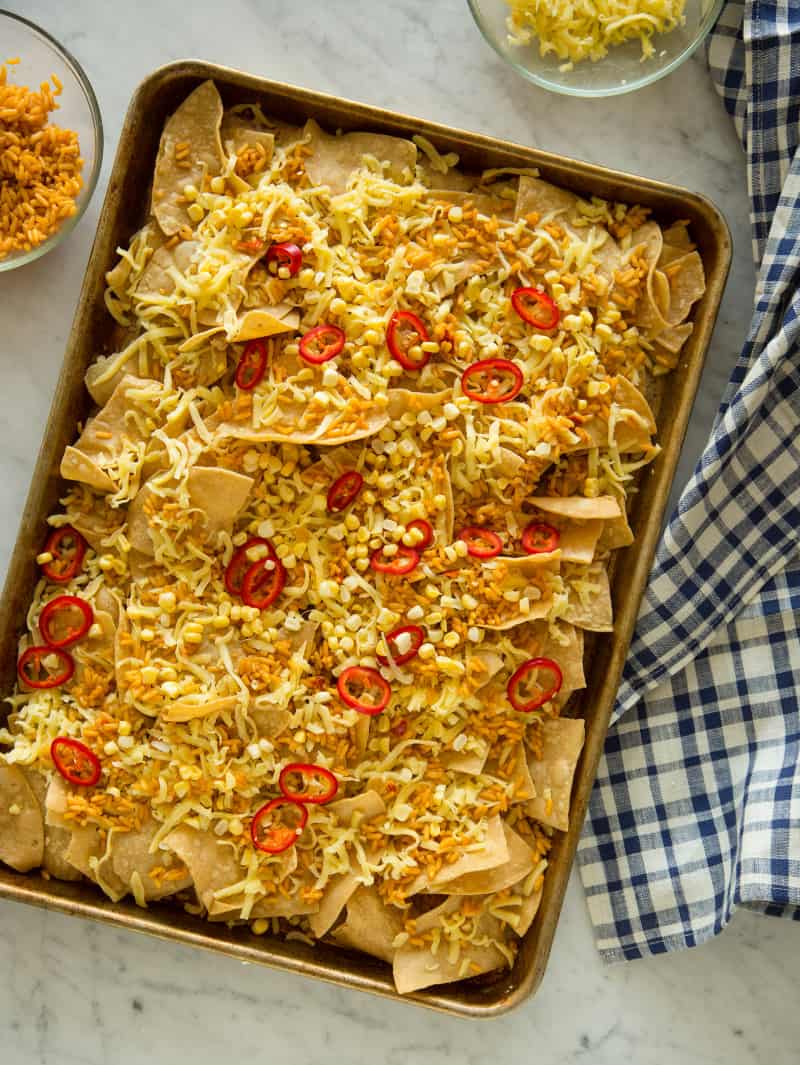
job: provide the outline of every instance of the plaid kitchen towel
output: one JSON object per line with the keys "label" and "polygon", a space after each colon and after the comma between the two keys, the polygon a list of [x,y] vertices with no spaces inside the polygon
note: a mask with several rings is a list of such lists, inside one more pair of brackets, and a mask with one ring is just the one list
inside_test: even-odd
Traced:
{"label": "plaid kitchen towel", "polygon": [[708,52],[712,76],[741,137],[746,154],[757,279],[755,311],[750,331],[703,453],[661,543],[644,600],[579,850],[580,867],[599,949],[607,960],[628,959],[698,944],[722,930],[739,904],[800,921],[800,152],[800,3],[729,0],[712,36]]}

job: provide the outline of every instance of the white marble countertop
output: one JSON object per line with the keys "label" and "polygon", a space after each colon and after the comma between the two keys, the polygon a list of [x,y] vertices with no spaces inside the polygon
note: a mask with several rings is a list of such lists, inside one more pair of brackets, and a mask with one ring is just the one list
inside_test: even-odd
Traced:
{"label": "white marble countertop", "polygon": [[[716,942],[680,955],[606,968],[596,955],[579,883],[573,878],[546,978],[535,1000],[489,1025],[457,1020],[11,903],[0,903],[0,994],[3,1022],[2,1061],[14,1065],[150,1065],[190,1058],[196,1065],[268,1060],[276,1065],[345,1062],[349,1065],[505,1062],[692,1065],[796,1062],[799,1027],[794,980],[800,928],[742,912]],[[709,83],[701,56],[649,90],[607,102],[576,101],[547,95],[519,79],[484,45],[462,0],[201,0],[179,5],[173,0],[70,0],[12,0],[11,7],[44,26],[78,56],[97,90],[106,130],[106,160],[98,194],[67,244],[33,265],[0,277],[0,333],[5,401],[0,408],[0,568],[7,562],[60,364],[125,106],[136,84],[155,66],[180,57],[199,57],[682,184],[709,196],[725,211],[735,239],[734,265],[684,453],[678,481],[686,480],[707,434],[717,402],[748,325],[753,289],[743,158],[732,127]]]}

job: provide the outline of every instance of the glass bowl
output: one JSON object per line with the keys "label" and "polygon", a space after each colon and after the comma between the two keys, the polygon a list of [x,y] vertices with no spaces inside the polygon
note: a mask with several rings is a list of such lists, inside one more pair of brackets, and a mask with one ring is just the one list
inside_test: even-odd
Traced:
{"label": "glass bowl", "polygon": [[23,17],[1,10],[0,18],[0,66],[9,59],[19,57],[20,62],[7,67],[8,81],[38,90],[40,84],[55,74],[63,84],[63,92],[57,97],[58,107],[47,120],[57,126],[74,130],[78,133],[80,153],[84,161],[82,171],[83,185],[76,199],[76,212],[62,222],[59,228],[42,243],[27,251],[13,252],[0,260],[0,272],[16,268],[37,259],[61,243],[78,224],[91,198],[97,183],[103,155],[103,133],[101,116],[95,94],[85,73],[76,60],[50,35]]}
{"label": "glass bowl", "polygon": [[649,58],[643,60],[640,40],[634,40],[610,49],[606,57],[594,63],[588,59],[576,64],[572,70],[561,70],[564,61],[552,55],[540,56],[538,39],[529,45],[521,46],[510,43],[507,22],[511,10],[506,0],[468,0],[469,7],[482,34],[495,51],[519,73],[543,88],[562,94],[585,97],[603,97],[627,93],[650,84],[673,71],[691,55],[711,30],[724,4],[724,0],[686,0],[683,25],[666,34],[656,34],[651,38],[656,52]]}

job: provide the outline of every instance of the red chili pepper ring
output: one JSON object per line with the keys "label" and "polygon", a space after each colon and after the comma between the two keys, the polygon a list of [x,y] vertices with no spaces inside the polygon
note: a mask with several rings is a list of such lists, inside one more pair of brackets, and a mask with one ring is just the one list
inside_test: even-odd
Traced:
{"label": "red chili pepper ring", "polygon": [[529,554],[535,554],[548,553],[554,551],[558,548],[560,540],[559,530],[544,522],[532,522],[524,528],[521,538],[522,547]]}
{"label": "red chili pepper ring", "polygon": [[19,658],[17,668],[21,680],[28,686],[35,689],[51,689],[67,683],[74,674],[75,664],[71,655],[65,650],[45,645],[36,645],[27,648]]}
{"label": "red chili pepper ring", "polygon": [[370,716],[374,716],[382,712],[388,704],[391,694],[391,687],[382,675],[373,668],[361,666],[351,666],[342,671],[337,680],[337,690],[343,702],[360,713]]}
{"label": "red chili pepper ring", "polygon": [[47,538],[44,548],[44,552],[51,554],[53,560],[42,564],[42,571],[49,580],[58,583],[66,583],[75,576],[80,570],[87,547],[87,543],[81,534],[70,525],[66,525],[52,531]]}
{"label": "red chili pepper ring", "polygon": [[50,752],[55,767],[62,777],[75,786],[89,787],[94,786],[100,778],[102,766],[99,759],[84,743],[70,737],[59,736],[51,743]]}
{"label": "red chili pepper ring", "polygon": [[332,800],[338,792],[339,785],[335,775],[327,768],[318,764],[290,763],[283,768],[279,775],[279,787],[284,797],[290,801],[311,804],[324,804]]}
{"label": "red chili pepper ring", "polygon": [[[262,537],[253,537],[235,551],[226,569],[224,579],[226,588],[230,595],[241,598],[243,581],[248,569],[256,562],[262,560],[251,556],[251,552],[255,554],[260,553],[262,558],[277,559],[277,555],[274,547],[270,540]],[[261,544],[264,550],[260,552],[252,552],[252,548],[258,548]]]}
{"label": "red chili pepper ring", "polygon": [[299,354],[307,362],[313,365],[322,365],[340,353],[344,346],[346,337],[344,331],[337,326],[330,324],[322,324],[305,333],[299,343]]}
{"label": "red chili pepper ring", "polygon": [[[539,657],[525,661],[512,675],[507,686],[507,696],[512,706],[519,712],[527,713],[537,709],[554,697],[561,689],[563,678],[561,670],[557,663],[551,659]],[[549,685],[538,686],[538,671],[551,675]],[[526,696],[522,688],[529,687],[529,680],[536,684]]]}
{"label": "red chili pepper ring", "polygon": [[[284,797],[279,797],[270,801],[260,808],[252,818],[250,829],[252,844],[260,851],[271,854],[281,853],[293,845],[304,829],[308,819],[308,812],[305,805]],[[279,810],[291,817],[295,823],[288,825],[280,820]]]}
{"label": "red chili pepper ring", "polygon": [[336,479],[329,488],[326,500],[327,510],[332,513],[337,513],[347,508],[356,498],[362,489],[364,482],[363,476],[357,470],[349,470]]}
{"label": "red chili pepper ring", "polygon": [[468,555],[478,558],[493,558],[502,552],[503,544],[500,536],[491,530],[479,527],[466,527],[458,534],[458,538],[466,543]]}
{"label": "red chili pepper ring", "polygon": [[522,287],[515,290],[511,296],[511,303],[516,313],[526,322],[544,331],[552,330],[558,325],[560,318],[559,309],[551,297],[541,290],[533,287]]}
{"label": "red chili pepper ring", "polygon": [[268,353],[266,344],[263,339],[255,339],[248,342],[240,358],[235,374],[235,382],[238,388],[243,391],[250,391],[256,388],[263,378],[266,372],[268,360]]}
{"label": "red chili pepper ring", "polygon": [[90,604],[79,596],[63,595],[50,600],[42,609],[39,619],[39,629],[46,644],[53,648],[64,648],[76,642],[86,635],[94,621],[94,613]]}
{"label": "red chili pepper ring", "polygon": [[303,260],[302,251],[296,244],[289,242],[271,244],[264,259],[270,273],[280,275],[281,268],[287,270],[290,277],[295,276],[301,268]]}
{"label": "red chili pepper ring", "polygon": [[464,395],[471,400],[485,404],[494,404],[508,402],[514,399],[522,389],[524,384],[524,375],[519,366],[510,360],[499,358],[491,358],[472,363],[463,373],[461,379],[461,388]]}
{"label": "red chili pepper ring", "polygon": [[[429,352],[422,351],[421,344],[429,342],[430,338],[425,324],[417,315],[405,310],[398,310],[392,314],[388,324],[386,336],[387,346],[392,356],[405,369],[411,371],[419,371],[427,364],[431,357]],[[419,353],[412,356],[411,351],[418,347]]]}
{"label": "red chili pepper ring", "polygon": [[[418,653],[425,639],[425,630],[420,626],[412,624],[400,627],[386,634],[384,638],[391,655],[391,659],[395,665],[402,665],[414,658]],[[387,667],[390,663],[389,656],[376,653],[376,659],[382,665]],[[406,651],[400,651],[399,647],[407,644]],[[408,636],[408,640],[403,640],[404,636]]]}

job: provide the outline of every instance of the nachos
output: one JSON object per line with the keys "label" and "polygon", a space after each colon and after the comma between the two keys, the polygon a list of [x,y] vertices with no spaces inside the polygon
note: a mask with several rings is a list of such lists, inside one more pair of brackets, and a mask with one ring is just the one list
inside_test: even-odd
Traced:
{"label": "nachos", "polygon": [[197,88],[166,122],[156,163],[150,214],[107,276],[106,306],[117,322],[117,350],[97,355],[85,378],[97,408],[63,455],[64,495],[37,560],[41,572],[19,647],[18,683],[0,740],[0,858],[18,871],[93,881],[114,901],[130,895],[141,906],[166,898],[205,918],[365,951],[392,965],[397,989],[404,993],[510,966],[539,906],[553,835],[568,828],[571,787],[585,732],[570,697],[584,688],[584,641],[614,626],[607,567],[614,551],[633,542],[626,505],[638,471],[658,454],[648,396],[654,379],[674,367],[692,326],[686,319],[704,287],[702,263],[682,222],[663,230],[642,208],[581,198],[520,170],[467,174],[426,140],[288,126],[265,116],[256,104],[225,109],[213,82]]}

